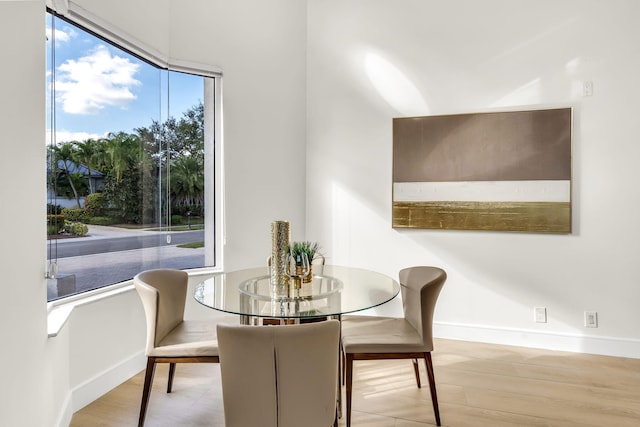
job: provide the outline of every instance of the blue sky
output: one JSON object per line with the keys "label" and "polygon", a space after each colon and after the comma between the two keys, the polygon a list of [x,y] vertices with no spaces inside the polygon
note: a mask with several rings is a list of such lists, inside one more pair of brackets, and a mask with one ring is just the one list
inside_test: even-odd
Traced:
{"label": "blue sky", "polygon": [[[167,93],[170,101],[169,113],[177,118],[194,105],[203,100],[203,78],[181,73],[160,70],[62,20],[47,15],[47,95],[49,99],[53,70],[51,60],[51,50],[55,42],[55,86],[56,92],[55,111],[57,142],[103,137],[109,132],[132,132],[134,128],[150,126],[153,119],[163,121],[167,118]],[[47,143],[51,142],[50,137],[51,122],[49,114],[47,120]],[[52,29],[52,19],[55,19],[55,35]]]}

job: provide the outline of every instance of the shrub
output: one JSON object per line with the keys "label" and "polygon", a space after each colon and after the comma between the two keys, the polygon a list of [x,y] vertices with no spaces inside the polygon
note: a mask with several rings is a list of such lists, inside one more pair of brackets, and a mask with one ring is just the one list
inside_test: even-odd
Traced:
{"label": "shrub", "polygon": [[174,225],[181,225],[182,223],[182,219],[183,219],[181,215],[172,215],[171,218],[171,224]]}
{"label": "shrub", "polygon": [[63,214],[66,221],[79,221],[85,219],[86,215],[84,209],[80,208],[66,208],[62,209],[62,214]]}
{"label": "shrub", "polygon": [[68,233],[72,235],[79,236],[85,236],[88,232],[88,227],[84,224],[79,222],[75,222],[65,221],[64,230]]}
{"label": "shrub", "polygon": [[47,228],[47,235],[58,235],[60,230],[58,226],[54,225],[48,225]]}
{"label": "shrub", "polygon": [[64,227],[64,215],[47,215],[47,234],[52,235],[59,234]]}
{"label": "shrub", "polygon": [[94,193],[86,196],[84,208],[85,212],[87,218],[92,217],[98,217],[103,215],[104,208],[106,207],[106,200],[101,193]]}
{"label": "shrub", "polygon": [[118,220],[114,218],[102,216],[95,216],[97,217],[92,217],[88,219],[87,219],[86,223],[96,225],[102,225],[106,226],[115,224],[119,221]]}
{"label": "shrub", "polygon": [[62,209],[60,206],[60,205],[48,203],[47,206],[47,213],[50,215],[60,215],[62,210]]}

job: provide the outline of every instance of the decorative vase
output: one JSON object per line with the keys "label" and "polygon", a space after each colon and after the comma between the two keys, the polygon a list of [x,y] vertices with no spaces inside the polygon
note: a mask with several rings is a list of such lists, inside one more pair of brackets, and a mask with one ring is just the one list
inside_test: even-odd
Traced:
{"label": "decorative vase", "polygon": [[272,250],[270,272],[270,276],[271,296],[277,298],[286,298],[289,293],[289,279],[287,275],[287,249],[289,245],[290,237],[290,225],[288,221],[274,221],[271,226],[272,238]]}

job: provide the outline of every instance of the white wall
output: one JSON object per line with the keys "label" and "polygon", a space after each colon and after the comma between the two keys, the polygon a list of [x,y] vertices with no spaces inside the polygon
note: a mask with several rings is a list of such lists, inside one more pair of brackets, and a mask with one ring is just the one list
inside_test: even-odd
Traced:
{"label": "white wall", "polygon": [[[331,262],[366,267],[396,276],[399,269],[410,265],[440,265],[450,275],[436,310],[437,333],[443,336],[640,357],[640,311],[636,307],[640,298],[638,253],[640,193],[637,188],[640,170],[635,163],[640,156],[638,108],[640,57],[638,53],[640,3],[634,0],[591,1],[425,0],[311,0],[308,4],[308,55],[307,238],[321,241]],[[569,235],[419,230],[395,230],[391,228],[391,129],[393,117],[553,106],[574,106],[573,169],[573,233]],[[583,328],[583,310],[597,310],[599,317],[598,329]],[[549,321],[545,325],[533,323],[533,306],[547,306]],[[582,81],[593,81],[594,96],[582,97]]]}
{"label": "white wall", "polygon": [[[45,144],[45,0],[4,1],[0,0],[0,37],[5,67],[0,67],[0,115],[2,134],[0,141],[4,161],[0,174],[3,200],[21,200],[0,210],[3,238],[0,243],[3,292],[0,304],[3,380],[0,396],[0,425],[34,427],[67,425],[74,411],[141,369],[144,329],[142,310],[135,292],[129,292],[76,308],[57,338],[47,339],[47,321],[44,237],[46,233],[45,212]],[[165,55],[184,61],[220,66],[229,77],[224,79],[224,100],[226,212],[227,225],[226,268],[237,268],[265,262],[270,250],[270,223],[277,219],[290,219],[294,238],[304,237],[305,75],[305,33],[306,3],[295,0],[270,1],[268,7],[260,0],[226,2],[138,0],[134,2],[119,0],[110,1],[80,0],[75,3]],[[205,318],[213,314],[190,301],[187,317]]]}
{"label": "white wall", "polygon": [[2,272],[0,307],[1,342],[0,361],[2,368],[2,386],[0,390],[0,425],[44,426],[48,408],[43,404],[48,392],[42,381],[50,377],[44,361],[47,347],[46,308],[46,285],[44,280],[45,252],[44,238],[46,234],[45,213],[45,155],[44,137],[45,133],[44,75],[45,61],[44,1],[0,1],[0,42],[3,64],[0,68],[0,145],[2,152],[3,165],[0,169],[0,180],[2,199],[20,201],[0,209],[0,222],[2,229],[0,268]]}
{"label": "white wall", "polygon": [[264,264],[271,251],[270,225],[273,220],[290,220],[292,240],[301,240],[305,234],[305,214],[304,209],[305,177],[304,164],[306,132],[306,2],[297,0],[191,0],[186,2],[174,0],[172,4],[170,26],[170,56],[183,61],[218,65],[223,69],[225,201],[226,242],[224,255],[226,270]]}

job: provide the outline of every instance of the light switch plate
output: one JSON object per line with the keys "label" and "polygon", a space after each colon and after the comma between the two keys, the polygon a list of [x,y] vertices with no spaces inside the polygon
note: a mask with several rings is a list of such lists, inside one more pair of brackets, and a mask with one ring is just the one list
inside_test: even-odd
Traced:
{"label": "light switch plate", "polygon": [[547,317],[546,308],[544,307],[534,307],[534,321],[537,323],[546,323],[547,321]]}

